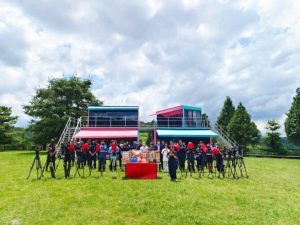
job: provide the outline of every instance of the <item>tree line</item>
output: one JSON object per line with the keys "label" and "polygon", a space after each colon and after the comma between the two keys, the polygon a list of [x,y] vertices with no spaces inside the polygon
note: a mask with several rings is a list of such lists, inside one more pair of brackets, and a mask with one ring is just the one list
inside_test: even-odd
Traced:
{"label": "tree line", "polygon": [[[223,107],[217,120],[217,123],[234,139],[240,144],[246,146],[251,145],[253,146],[261,142],[273,152],[277,153],[284,152],[283,144],[282,146],[281,141],[279,130],[281,127],[278,121],[271,119],[267,121],[266,127],[266,134],[263,138],[261,134],[256,125],[251,119],[252,118],[240,101],[240,104],[235,108],[231,99],[229,96],[227,96],[224,103]],[[300,88],[298,88],[295,95],[290,109],[287,113],[287,117],[284,124],[287,140],[291,143],[296,145],[300,145]]]}
{"label": "tree line", "polygon": [[[14,127],[17,121],[17,117],[12,115],[12,107],[0,106],[0,144],[14,144],[18,142],[37,144],[44,145],[51,139],[58,139],[69,117],[78,118],[86,115],[86,108],[91,105],[96,105],[100,106],[104,104],[91,92],[92,82],[88,79],[82,79],[74,76],[67,78],[50,78],[47,87],[37,89],[35,95],[28,104],[23,105],[24,112],[32,118],[29,125],[26,129]],[[261,139],[261,134],[245,107],[241,102],[235,107],[230,97],[226,97],[223,107],[216,122],[234,139],[240,144],[245,146],[250,145],[256,145]],[[287,114],[287,118],[284,125],[288,141],[295,144],[300,144],[300,88],[298,88],[291,107]],[[280,136],[278,131],[280,127],[279,123],[274,120],[269,120],[266,126],[267,130],[267,134],[264,141],[267,145],[274,149],[280,148]],[[207,114],[203,114],[207,120]]]}

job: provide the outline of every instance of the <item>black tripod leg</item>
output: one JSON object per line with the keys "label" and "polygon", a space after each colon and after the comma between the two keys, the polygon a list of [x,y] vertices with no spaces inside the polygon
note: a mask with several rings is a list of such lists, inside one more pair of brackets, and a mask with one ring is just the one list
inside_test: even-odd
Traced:
{"label": "black tripod leg", "polygon": [[234,170],[234,177],[233,175],[234,179],[239,179],[236,168],[236,162],[235,160],[233,168]]}
{"label": "black tripod leg", "polygon": [[53,159],[52,158],[50,162],[51,164],[50,168],[51,176],[51,177],[55,179],[56,178],[55,175],[55,171]]}
{"label": "black tripod leg", "polygon": [[57,169],[61,160],[61,158],[59,158],[57,165],[54,169],[54,171],[55,173]]}
{"label": "black tripod leg", "polygon": [[27,181],[29,179],[30,175],[35,164],[35,162],[36,158],[35,158],[30,169],[29,173],[27,177]]}
{"label": "black tripod leg", "polygon": [[246,174],[246,178],[249,178],[247,171],[246,166],[243,159],[242,160],[242,164],[244,168]]}
{"label": "black tripod leg", "polygon": [[76,169],[74,177],[76,177],[76,173],[77,174],[80,176],[81,176],[79,171],[79,167],[76,161],[75,162]]}
{"label": "black tripod leg", "polygon": [[42,176],[42,168],[43,170],[42,164],[40,158],[38,159],[38,163],[39,167],[38,165],[39,169],[40,171],[41,169],[41,174],[39,178]]}
{"label": "black tripod leg", "polygon": [[46,167],[47,161],[44,165],[44,167],[42,169],[41,174],[39,178],[40,179],[45,176],[43,174],[44,172]]}

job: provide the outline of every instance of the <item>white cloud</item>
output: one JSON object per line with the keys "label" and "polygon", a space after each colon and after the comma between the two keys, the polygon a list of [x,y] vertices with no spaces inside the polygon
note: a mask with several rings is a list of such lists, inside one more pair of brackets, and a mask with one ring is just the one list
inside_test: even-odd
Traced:
{"label": "white cloud", "polygon": [[180,2],[149,0],[145,2],[136,0],[124,2],[116,0],[104,3],[100,1],[90,1],[83,4],[68,0],[55,2],[17,1],[1,1],[0,10],[0,104],[11,105],[15,114],[20,117],[18,124],[24,126],[31,119],[23,114],[21,105],[27,103],[34,94],[36,88],[45,86],[49,77],[60,77],[64,74],[76,73],[83,77],[89,77],[94,81],[93,92],[108,105],[139,105],[143,118],[159,109],[180,104],[200,105],[214,121],[226,96],[231,96],[235,104],[241,100],[260,128],[264,129],[265,122],[269,119],[275,118],[283,123],[284,115],[289,109],[295,91],[300,83],[300,24],[297,10],[300,6],[297,1],[212,1],[184,0]]}

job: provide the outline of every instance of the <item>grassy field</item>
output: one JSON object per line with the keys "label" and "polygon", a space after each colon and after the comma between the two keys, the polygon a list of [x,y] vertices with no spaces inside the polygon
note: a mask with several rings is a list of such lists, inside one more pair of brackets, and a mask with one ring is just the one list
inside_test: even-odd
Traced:
{"label": "grassy field", "polygon": [[[250,178],[237,180],[227,179],[221,180],[204,178],[199,180],[196,176],[182,179],[177,182],[170,182],[165,173],[160,173],[161,180],[123,180],[124,172],[118,172],[117,179],[112,179],[112,174],[108,172],[101,179],[96,172],[90,178],[71,178],[67,180],[63,179],[63,171],[62,166],[58,169],[57,180],[50,179],[50,174],[46,172],[46,178],[36,181],[34,174],[28,182],[26,178],[34,156],[27,152],[0,152],[0,224],[61,224],[126,224],[130,225],[137,224],[163,224],[250,224],[300,224],[300,160],[246,158],[246,162],[249,172]],[[45,161],[44,155],[41,162]],[[74,174],[74,170],[70,173]]]}

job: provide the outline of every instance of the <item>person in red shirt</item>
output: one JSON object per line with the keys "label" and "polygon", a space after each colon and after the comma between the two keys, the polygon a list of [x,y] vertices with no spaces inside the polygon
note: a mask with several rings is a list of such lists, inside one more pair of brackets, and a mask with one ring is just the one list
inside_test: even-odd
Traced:
{"label": "person in red shirt", "polygon": [[188,142],[187,149],[187,154],[188,168],[186,172],[186,177],[187,175],[187,173],[190,172],[191,177],[192,175],[192,173],[195,172],[195,159],[194,155],[195,147],[193,142]]}
{"label": "person in red shirt", "polygon": [[70,141],[69,147],[69,151],[71,156],[71,162],[72,166],[74,166],[75,158],[75,145],[73,141]]}
{"label": "person in red shirt", "polygon": [[96,145],[96,149],[97,155],[100,151],[100,148],[101,146],[99,142],[100,141],[97,141]]}
{"label": "person in red shirt", "polygon": [[173,148],[176,154],[177,151],[179,151],[180,147],[178,143],[175,143],[173,146]]}
{"label": "person in red shirt", "polygon": [[221,173],[224,179],[225,177],[225,173],[223,160],[223,156],[221,151],[219,147],[217,146],[215,147],[214,148],[213,154],[216,160],[216,167],[219,174],[218,173],[218,178],[220,178]]}
{"label": "person in red shirt", "polygon": [[207,152],[207,147],[205,143],[200,142],[201,144],[201,148],[203,153],[206,154]]}
{"label": "person in red shirt", "polygon": [[82,143],[81,149],[83,154],[83,166],[84,166],[86,165],[88,160],[89,148],[90,148],[88,143],[86,140],[83,145]]}

